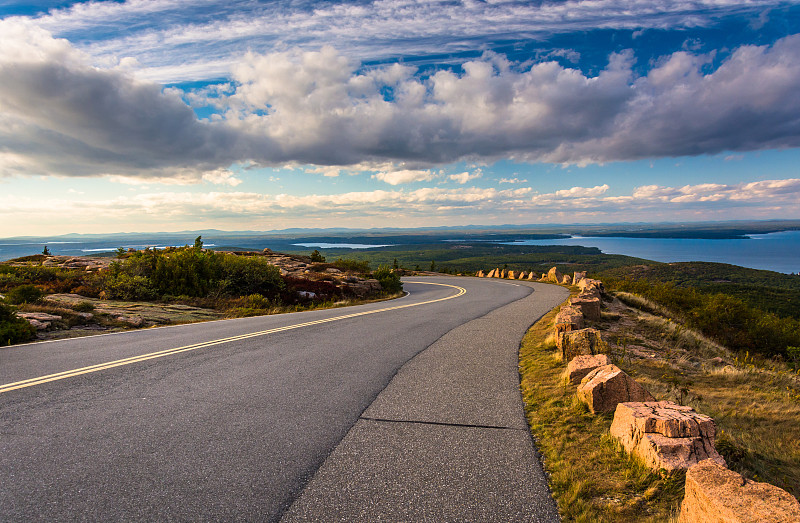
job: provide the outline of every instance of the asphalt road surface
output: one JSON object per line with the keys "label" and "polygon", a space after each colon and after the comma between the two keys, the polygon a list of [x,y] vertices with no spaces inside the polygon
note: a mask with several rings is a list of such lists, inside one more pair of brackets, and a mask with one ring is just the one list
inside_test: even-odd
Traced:
{"label": "asphalt road surface", "polygon": [[[409,296],[396,300],[348,308],[184,325],[0,349],[0,521],[59,520],[227,520],[272,521],[279,520],[319,468],[404,364],[455,328],[530,295],[532,287],[486,278],[413,278],[404,284]],[[557,305],[565,296],[548,294],[546,308]]]}

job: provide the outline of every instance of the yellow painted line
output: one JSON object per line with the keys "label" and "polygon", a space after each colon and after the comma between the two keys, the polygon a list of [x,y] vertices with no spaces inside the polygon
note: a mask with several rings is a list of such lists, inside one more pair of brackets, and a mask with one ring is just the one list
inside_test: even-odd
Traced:
{"label": "yellow painted line", "polygon": [[428,285],[435,285],[454,288],[460,292],[451,296],[423,302],[403,305],[355,313],[324,319],[317,320],[245,334],[174,348],[108,362],[15,382],[0,386],[1,393],[59,380],[148,360],[164,357],[180,353],[260,336],[331,322],[384,312],[425,305],[457,298],[468,292],[464,288],[453,285],[428,282],[410,281],[408,283],[414,283]]}

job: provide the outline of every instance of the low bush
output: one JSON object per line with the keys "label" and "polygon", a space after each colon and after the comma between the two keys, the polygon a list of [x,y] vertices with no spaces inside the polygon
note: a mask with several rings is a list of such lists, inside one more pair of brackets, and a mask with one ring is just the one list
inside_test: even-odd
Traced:
{"label": "low bush", "polygon": [[35,303],[42,299],[44,294],[40,288],[34,285],[28,284],[24,284],[13,288],[6,293],[6,298],[10,303],[15,304]]}
{"label": "low bush", "polygon": [[147,249],[128,254],[126,258],[113,263],[102,285],[107,297],[130,300],[147,300],[173,296],[185,296],[191,298],[200,298],[212,295],[218,297],[233,297],[254,294],[260,294],[272,298],[276,297],[285,286],[279,269],[263,258],[256,256],[239,256],[227,254],[218,254],[195,247],[186,247],[177,249],[157,250]]}
{"label": "low bush", "polygon": [[366,274],[370,273],[370,267],[369,262],[350,259],[338,258],[333,264],[334,267],[345,272],[351,272],[361,274]]}
{"label": "low bush", "polygon": [[4,346],[28,341],[34,338],[36,334],[36,329],[25,320],[15,315],[15,308],[0,301],[0,346]]}
{"label": "low bush", "polygon": [[154,299],[157,296],[150,279],[144,276],[134,276],[125,273],[109,274],[105,280],[103,285],[106,298],[130,301],[142,301]]}
{"label": "low bush", "polygon": [[79,312],[84,312],[89,313],[94,311],[95,307],[93,303],[87,301],[79,302],[72,306],[72,310]]}
{"label": "low bush", "polygon": [[[738,298],[724,294],[706,294],[690,288],[682,288],[670,283],[656,283],[640,280],[625,279],[621,280],[607,279],[605,283],[607,288],[639,295],[656,304],[659,313],[665,313],[661,306],[669,311],[668,315],[681,320],[690,327],[698,329],[705,335],[717,342],[737,352],[747,351],[767,356],[776,356],[787,357],[787,346],[800,346],[800,320],[793,318],[781,318],[771,313],[752,307]],[[635,306],[634,299],[621,295],[621,299]]]}
{"label": "low bush", "polygon": [[393,271],[391,267],[387,266],[381,266],[374,272],[373,277],[380,282],[382,290],[387,293],[394,294],[402,291],[403,287],[400,276],[397,272]]}

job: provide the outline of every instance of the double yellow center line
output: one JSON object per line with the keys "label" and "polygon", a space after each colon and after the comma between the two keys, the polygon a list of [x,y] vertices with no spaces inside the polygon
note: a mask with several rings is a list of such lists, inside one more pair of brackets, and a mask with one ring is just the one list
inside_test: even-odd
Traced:
{"label": "double yellow center line", "polygon": [[453,285],[428,282],[406,282],[430,285],[435,285],[454,288],[459,291],[457,294],[433,300],[355,313],[324,319],[317,320],[245,334],[174,348],[80,368],[7,384],[0,386],[0,393],[7,392],[59,380],[112,368],[186,352],[260,336],[331,322],[373,314],[429,304],[453,299],[466,294],[466,289]]}

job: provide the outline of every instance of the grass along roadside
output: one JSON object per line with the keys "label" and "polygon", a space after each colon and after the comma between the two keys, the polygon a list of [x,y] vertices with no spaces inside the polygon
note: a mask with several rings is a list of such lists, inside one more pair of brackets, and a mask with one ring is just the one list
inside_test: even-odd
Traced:
{"label": "grass along roadside", "polygon": [[526,415],[538,448],[544,457],[544,463],[561,516],[566,521],[665,521],[675,512],[683,494],[683,477],[679,475],[663,478],[627,456],[608,434],[612,419],[609,415],[594,416],[576,399],[574,387],[565,385],[561,377],[565,367],[550,335],[557,309],[544,317],[531,328],[523,340],[520,352],[521,385]]}
{"label": "grass along roadside", "polygon": [[[664,316],[655,306],[626,296],[626,301],[640,306],[649,312],[629,306],[616,299],[606,305],[602,320],[591,325],[602,332],[613,362],[633,376],[657,398],[690,405],[700,412],[714,417],[718,428],[717,448],[732,469],[749,478],[774,484],[797,496],[800,491],[800,381],[785,363],[768,360],[755,360],[746,354],[738,356]],[[565,385],[561,377],[565,366],[551,336],[555,309],[533,326],[524,338],[520,351],[521,387],[528,421],[550,477],[550,484],[564,521],[663,521],[674,518],[683,495],[684,475],[659,476],[626,455],[608,435],[612,415],[593,416],[576,398],[574,386]]]}

